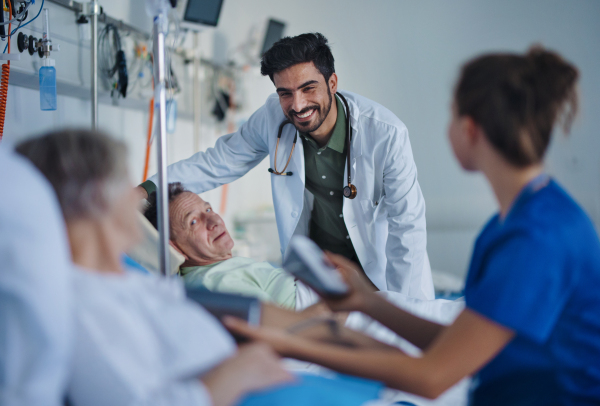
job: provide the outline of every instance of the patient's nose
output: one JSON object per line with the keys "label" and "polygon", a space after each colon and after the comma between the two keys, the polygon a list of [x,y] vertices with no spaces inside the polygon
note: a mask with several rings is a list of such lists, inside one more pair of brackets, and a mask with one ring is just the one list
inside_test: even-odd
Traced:
{"label": "patient's nose", "polygon": [[211,230],[218,226],[219,222],[217,217],[216,216],[208,215],[206,219],[206,226],[208,230]]}

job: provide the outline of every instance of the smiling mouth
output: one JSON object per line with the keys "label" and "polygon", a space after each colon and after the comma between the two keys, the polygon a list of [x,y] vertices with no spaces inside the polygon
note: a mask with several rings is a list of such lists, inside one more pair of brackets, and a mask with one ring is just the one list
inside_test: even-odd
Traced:
{"label": "smiling mouth", "polygon": [[222,237],[226,235],[227,232],[225,231],[222,233],[213,240],[213,242],[217,241],[218,240]]}
{"label": "smiling mouth", "polygon": [[298,121],[307,121],[311,119],[314,114],[316,110],[317,109],[312,109],[302,114],[295,114],[295,116]]}

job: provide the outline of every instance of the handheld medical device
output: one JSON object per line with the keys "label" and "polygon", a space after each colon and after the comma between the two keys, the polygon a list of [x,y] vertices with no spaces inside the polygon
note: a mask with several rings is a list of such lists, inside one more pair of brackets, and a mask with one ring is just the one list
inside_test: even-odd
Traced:
{"label": "handheld medical device", "polygon": [[[346,110],[346,144],[347,156],[346,160],[347,166],[347,177],[348,185],[343,188],[343,194],[345,198],[354,199],[357,195],[357,189],[351,182],[351,149],[352,129],[350,123],[350,111],[348,103],[345,97],[340,93],[336,93],[344,103]],[[275,175],[288,176],[292,176],[294,172],[285,172],[285,171],[289,164],[293,155],[298,136],[298,131],[296,130],[291,151],[287,161],[282,171],[277,171],[277,155],[279,143],[283,129],[288,124],[292,123],[287,119],[281,123],[279,127],[275,152],[274,159],[274,169],[269,167],[268,171]]]}
{"label": "handheld medical device", "polygon": [[225,316],[233,316],[246,321],[251,325],[257,326],[260,324],[261,308],[260,303],[258,299],[227,293],[213,292],[201,287],[186,287],[186,296],[190,299],[201,305],[214,316],[220,320]]}
{"label": "handheld medical device", "polygon": [[335,267],[328,261],[323,252],[313,241],[304,236],[297,235],[292,238],[289,245],[289,251],[284,261],[283,266],[284,269],[295,276],[301,281],[316,291],[319,295],[329,297],[338,297],[343,296],[348,292],[348,288],[341,275]]}

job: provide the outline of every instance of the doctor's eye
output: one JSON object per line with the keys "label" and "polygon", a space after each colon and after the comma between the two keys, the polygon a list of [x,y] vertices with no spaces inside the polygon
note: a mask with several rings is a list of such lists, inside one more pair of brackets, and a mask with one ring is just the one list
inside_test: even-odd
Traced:
{"label": "doctor's eye", "polygon": [[212,208],[210,207],[206,209],[207,214],[208,213],[212,212]]}
{"label": "doctor's eye", "polygon": [[197,219],[193,219],[192,221],[191,219],[190,225],[195,225],[197,223]]}

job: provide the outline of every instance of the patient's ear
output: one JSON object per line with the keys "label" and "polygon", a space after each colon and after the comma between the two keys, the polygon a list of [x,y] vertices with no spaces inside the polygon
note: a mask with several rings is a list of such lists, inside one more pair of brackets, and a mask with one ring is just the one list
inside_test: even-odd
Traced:
{"label": "patient's ear", "polygon": [[176,243],[171,240],[170,239],[169,243],[172,247],[184,257],[186,261],[190,259],[189,258],[176,244]]}

